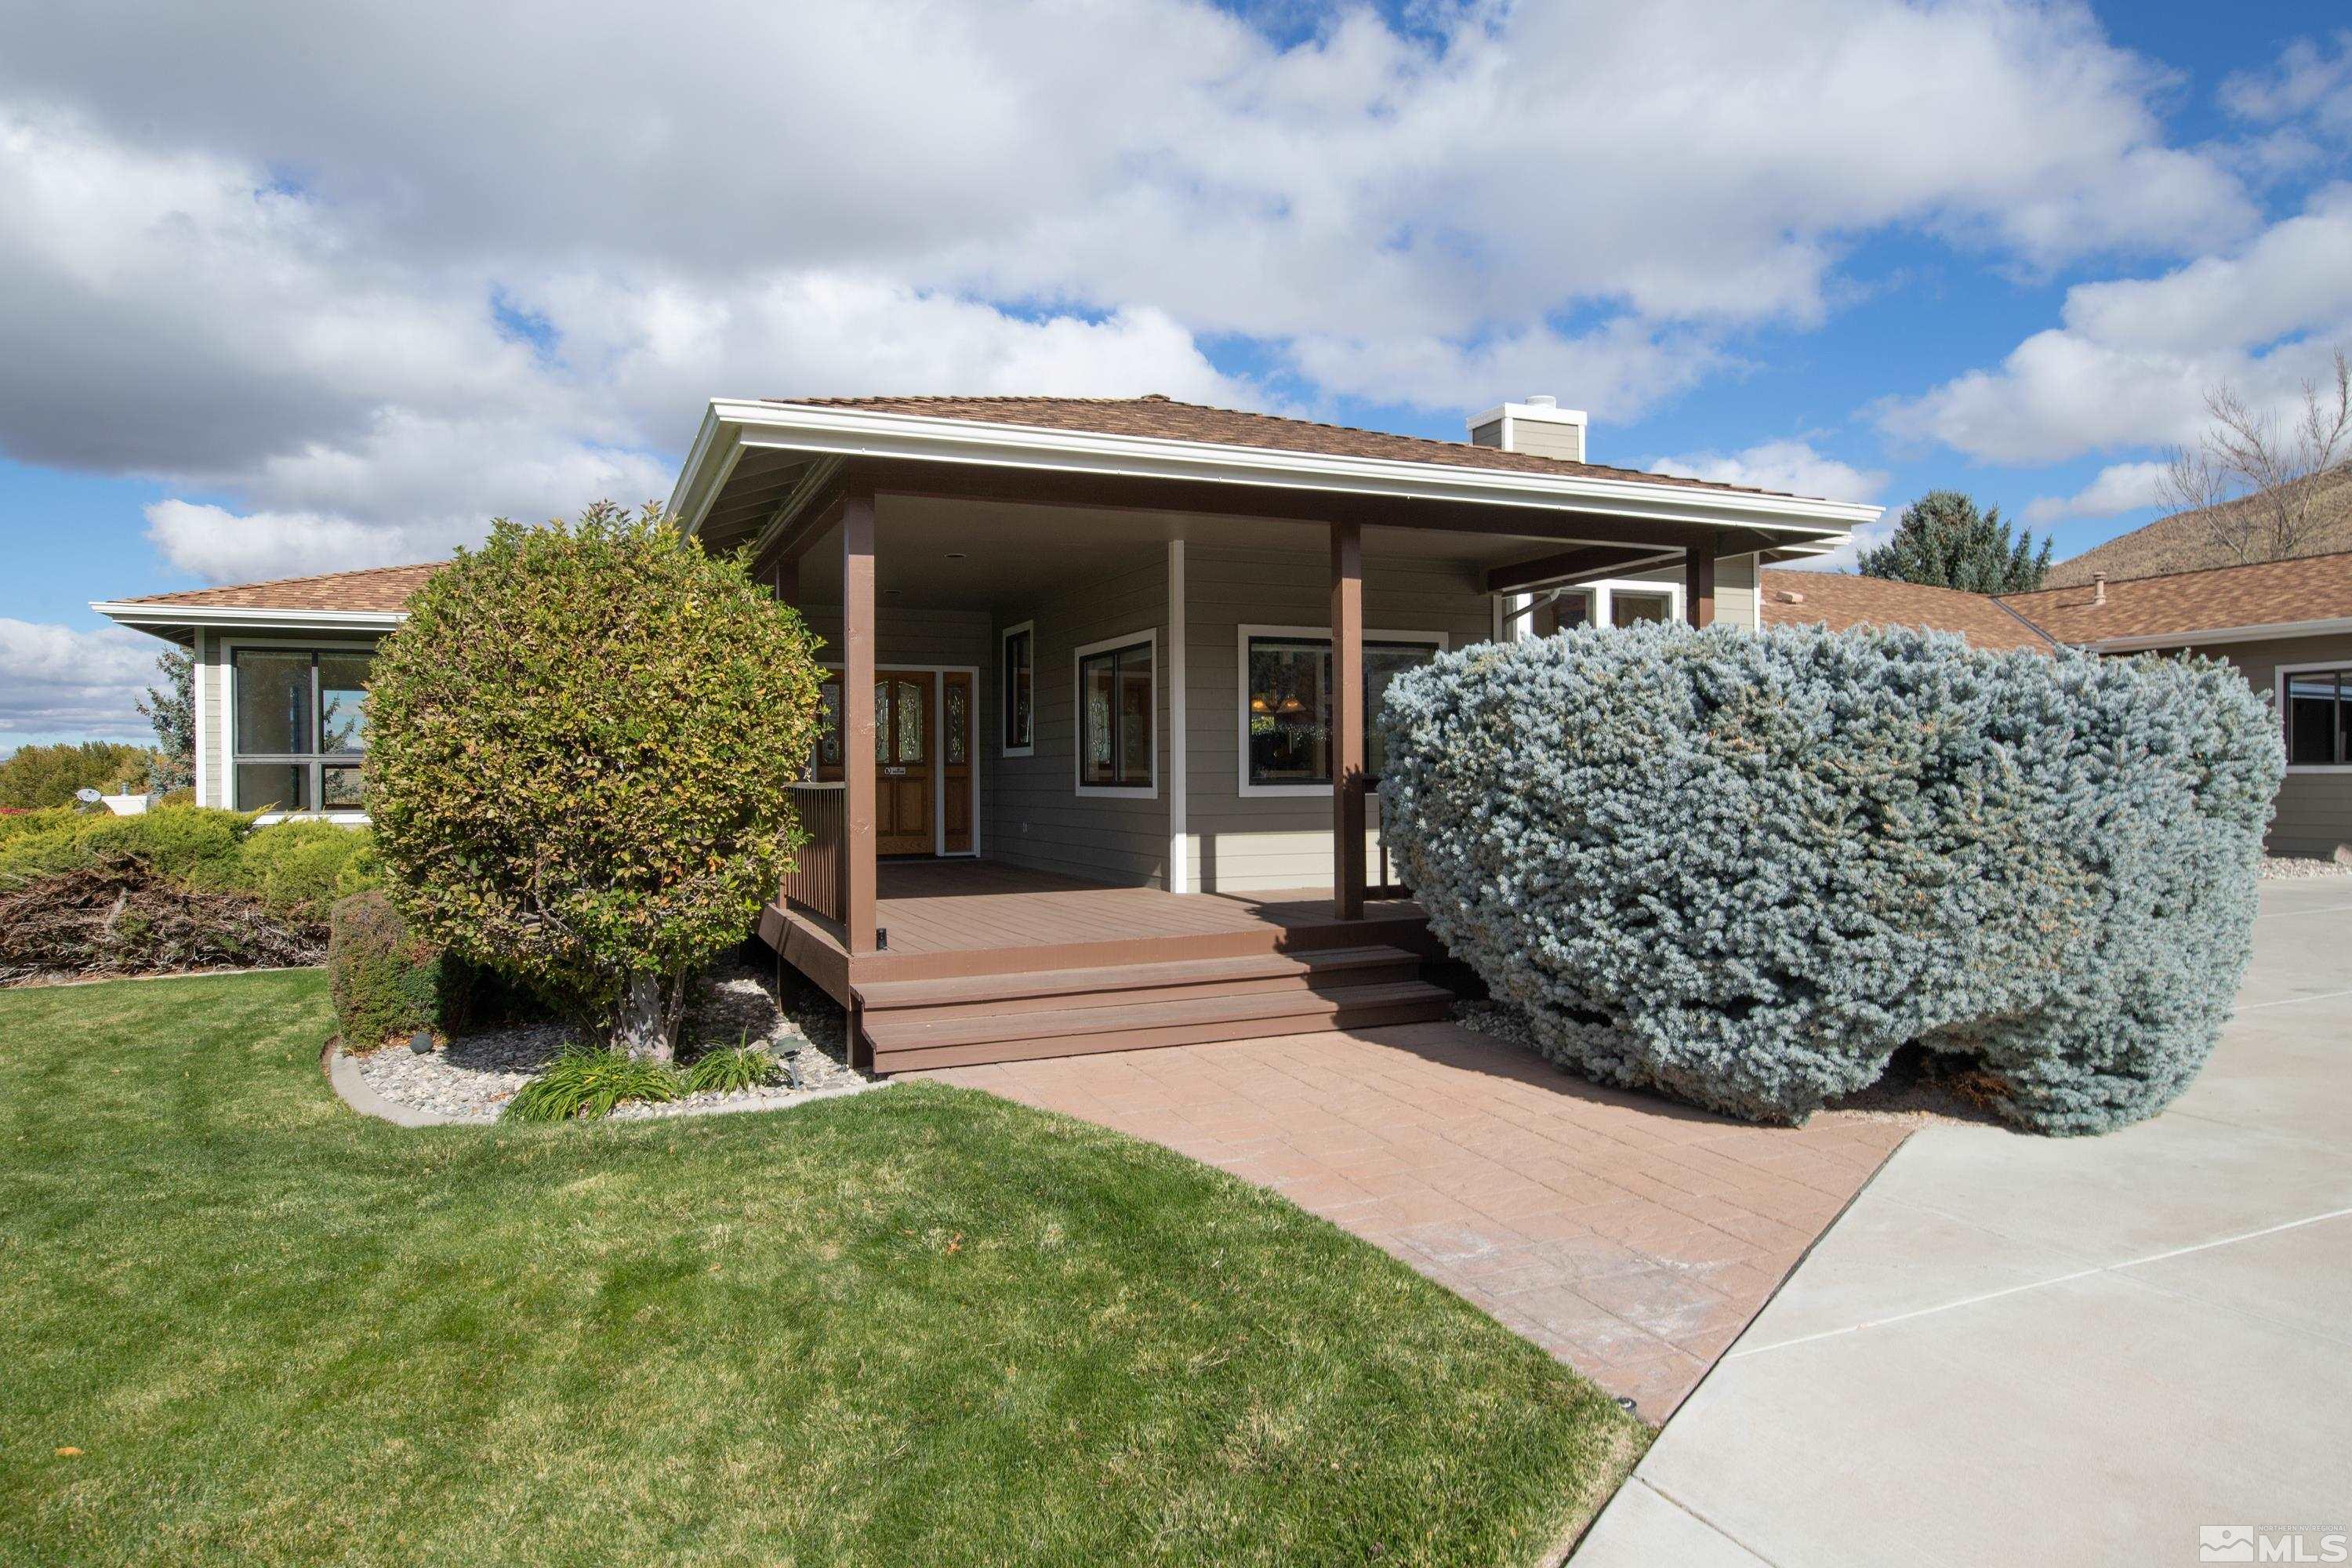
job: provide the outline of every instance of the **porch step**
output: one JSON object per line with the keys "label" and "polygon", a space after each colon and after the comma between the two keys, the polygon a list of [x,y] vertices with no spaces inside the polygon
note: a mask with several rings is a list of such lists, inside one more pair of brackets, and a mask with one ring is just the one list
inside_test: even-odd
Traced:
{"label": "porch step", "polygon": [[1442,1019],[1454,999],[1450,992],[1415,978],[1311,987],[1295,983],[1276,990],[1228,993],[1200,984],[1187,994],[1137,1002],[1134,991],[1064,995],[1069,1005],[940,1016],[928,1008],[864,1013],[862,1026],[875,1070],[885,1072],[1276,1036],[1319,1029],[1371,1027]]}
{"label": "porch step", "polygon": [[1102,998],[1081,1005],[1159,1002],[1192,996],[1327,991],[1338,986],[1416,980],[1423,962],[1418,953],[1378,944],[1293,953],[1264,952],[1241,956],[1032,971],[961,978],[868,983],[856,987],[857,997],[869,1017],[889,1013],[895,1023],[916,1012],[928,1018],[1062,1009],[1077,998]]}

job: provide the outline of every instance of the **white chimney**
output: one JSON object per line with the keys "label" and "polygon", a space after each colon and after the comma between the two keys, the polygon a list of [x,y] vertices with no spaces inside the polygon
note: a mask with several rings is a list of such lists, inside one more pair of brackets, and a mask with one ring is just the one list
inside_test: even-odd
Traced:
{"label": "white chimney", "polygon": [[1560,408],[1553,395],[1534,394],[1522,402],[1502,404],[1466,420],[1471,445],[1579,462],[1586,460],[1587,414],[1582,410]]}
{"label": "white chimney", "polygon": [[2106,602],[2106,590],[2107,575],[2105,572],[2095,573],[2093,580],[2095,592],[2092,603],[2094,606],[2103,606]]}

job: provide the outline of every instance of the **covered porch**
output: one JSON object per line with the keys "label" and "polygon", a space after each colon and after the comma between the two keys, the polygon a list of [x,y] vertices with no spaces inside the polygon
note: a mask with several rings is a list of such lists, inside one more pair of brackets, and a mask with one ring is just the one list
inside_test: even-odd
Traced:
{"label": "covered porch", "polygon": [[794,802],[808,844],[761,929],[782,960],[843,1001],[883,1069],[1046,1055],[1432,1016],[1448,999],[1418,973],[1431,948],[1424,920],[1384,861],[1371,715],[1387,679],[1446,650],[1560,625],[1557,595],[1592,584],[1585,606],[1709,624],[1723,601],[1752,625],[1756,557],[1825,531],[1773,517],[1782,504],[1685,483],[1602,481],[1523,458],[1481,466],[1469,447],[1406,441],[1400,455],[1265,448],[1238,444],[1297,424],[1165,405],[1023,406],[1021,418],[1124,419],[1235,433],[1181,438],[1016,425],[985,399],[899,406],[716,404],[672,506],[709,548],[748,552],[756,574],[824,638],[831,724]]}

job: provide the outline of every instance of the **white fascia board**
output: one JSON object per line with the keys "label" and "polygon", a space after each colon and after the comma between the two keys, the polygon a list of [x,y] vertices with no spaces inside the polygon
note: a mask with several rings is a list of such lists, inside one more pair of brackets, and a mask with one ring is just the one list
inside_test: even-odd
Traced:
{"label": "white fascia board", "polygon": [[[1432,500],[1569,508],[1636,520],[1784,531],[1827,543],[1840,542],[1845,530],[1876,521],[1885,509],[1870,505],[1764,496],[1639,481],[1297,452],[1211,443],[957,420],[865,409],[713,399],[710,417],[734,427],[740,445],[818,452],[840,457],[934,461],[1110,476],[1233,483],[1361,494],[1402,500]],[[688,510],[688,528],[698,523],[698,511]],[[693,503],[707,509],[707,489]]]}
{"label": "white fascia board", "polygon": [[92,602],[89,608],[122,626],[137,629],[162,627],[286,627],[299,630],[340,630],[392,629],[406,619],[406,612],[299,610],[228,606]]}
{"label": "white fascia board", "polygon": [[2193,651],[2207,644],[2272,640],[2352,632],[2352,616],[2295,622],[2216,628],[2200,628],[2189,631],[2092,640],[2074,645],[2097,653],[2147,651],[2174,648]]}
{"label": "white fascia board", "polygon": [[667,514],[682,520],[683,531],[690,538],[698,531],[710,499],[719,491],[740,455],[740,447],[719,417],[715,406],[707,409],[667,503]]}

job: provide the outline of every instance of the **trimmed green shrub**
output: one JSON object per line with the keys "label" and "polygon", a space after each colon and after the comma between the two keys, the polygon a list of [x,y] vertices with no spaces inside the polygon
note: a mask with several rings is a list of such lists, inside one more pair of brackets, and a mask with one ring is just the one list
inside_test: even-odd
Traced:
{"label": "trimmed green shrub", "polygon": [[86,815],[71,807],[55,807],[39,809],[11,809],[0,812],[0,846],[5,846],[17,839],[68,826],[84,818]]}
{"label": "trimmed green shrub", "polygon": [[318,918],[339,900],[382,885],[384,879],[381,858],[368,828],[315,820],[293,820],[254,829],[240,845],[234,876],[236,885],[262,898],[271,908]]}
{"label": "trimmed green shrub", "polygon": [[709,557],[652,508],[637,519],[601,504],[572,524],[525,530],[500,520],[479,552],[460,552],[408,601],[408,620],[379,647],[370,688],[371,812],[396,898],[418,928],[453,951],[571,998],[617,1043],[655,1060],[670,1058],[688,977],[750,931],[800,843],[788,798],[816,736],[817,646],[794,613],[752,579],[742,559]]}
{"label": "trimmed green shrub", "polygon": [[70,813],[53,816],[46,826],[0,839],[0,885],[123,856],[136,856],[160,875],[201,887],[237,887],[240,847],[253,828],[250,816],[220,810],[173,807],[130,816]]}
{"label": "trimmed green shrub", "polygon": [[1986,655],[1942,634],[1647,626],[1465,648],[1393,681],[1381,711],[1388,837],[1436,933],[1504,999],[1525,1008],[1544,1053],[1601,1081],[1647,1086],[1744,1118],[1791,1121],[1876,1079],[1905,1043],[1973,1056],[2005,1091],[2001,1114],[2042,1132],[2097,1132],[2152,1115],[2185,1087],[2210,1054],[2250,953],[2262,837],[2284,764],[2274,719],[2242,678],[2220,660]]}
{"label": "trimmed green shrub", "polygon": [[328,955],[330,991],[345,1048],[362,1052],[420,1031],[447,1038],[463,1022],[467,975],[438,948],[415,932],[384,892],[378,889],[346,898],[331,906]]}
{"label": "trimmed green shrub", "polygon": [[384,872],[372,836],[366,828],[299,819],[257,827],[249,813],[168,805],[130,817],[54,810],[0,820],[0,886],[127,856],[137,857],[160,875],[194,887],[251,892],[279,912],[313,922],[323,921],[333,900],[382,884]]}
{"label": "trimmed green shrub", "polygon": [[667,1065],[634,1058],[622,1051],[601,1047],[574,1047],[560,1054],[541,1075],[514,1095],[501,1117],[527,1123],[602,1119],[625,1101],[671,1102],[680,1096],[679,1076]]}

